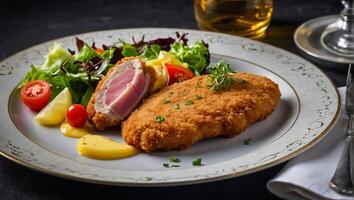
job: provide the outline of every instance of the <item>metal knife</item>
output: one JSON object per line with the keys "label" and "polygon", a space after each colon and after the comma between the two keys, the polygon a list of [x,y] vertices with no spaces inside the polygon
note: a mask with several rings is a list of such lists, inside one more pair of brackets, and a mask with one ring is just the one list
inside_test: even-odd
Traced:
{"label": "metal knife", "polygon": [[334,191],[344,194],[349,195],[354,195],[354,185],[353,187],[354,179],[354,121],[354,80],[352,79],[351,68],[351,63],[348,70],[346,86],[346,100],[345,109],[347,114],[349,118],[348,123],[346,134],[346,141],[344,149],[336,169],[335,173],[332,178],[329,185]]}

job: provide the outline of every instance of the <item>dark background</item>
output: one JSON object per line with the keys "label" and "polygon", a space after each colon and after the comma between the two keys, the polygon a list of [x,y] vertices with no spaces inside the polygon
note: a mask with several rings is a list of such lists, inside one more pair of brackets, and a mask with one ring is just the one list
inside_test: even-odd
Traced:
{"label": "dark background", "polygon": [[[21,50],[45,41],[74,34],[99,30],[139,27],[161,27],[198,29],[193,15],[193,0],[140,0],[71,0],[42,1],[38,0],[21,1],[17,0],[9,0],[0,4],[0,60],[5,58]],[[278,173],[284,164],[279,165],[253,174],[223,181],[188,186],[149,188],[115,187],[90,184],[71,181],[47,175],[27,169],[0,157],[0,200],[15,200],[19,199],[32,200],[65,199],[96,199],[113,198],[117,199],[125,197],[132,199],[212,199],[279,199],[266,190],[266,182]],[[274,11],[271,25],[267,32],[267,36],[261,40],[267,43],[280,47],[297,54],[298,52],[292,39],[293,33],[297,26],[309,19],[320,16],[339,13],[341,5],[339,0],[274,0]],[[327,65],[317,65],[324,70],[338,86],[344,85],[345,75],[343,71],[329,69]]]}

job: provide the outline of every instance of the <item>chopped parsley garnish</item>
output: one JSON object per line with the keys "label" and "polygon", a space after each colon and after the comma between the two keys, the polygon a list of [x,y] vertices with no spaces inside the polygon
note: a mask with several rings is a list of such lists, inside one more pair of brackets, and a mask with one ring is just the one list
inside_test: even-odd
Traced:
{"label": "chopped parsley garnish", "polygon": [[173,107],[174,109],[179,110],[180,109],[180,105],[179,104],[175,104]]}
{"label": "chopped parsley garnish", "polygon": [[245,83],[245,80],[237,78],[232,75],[235,72],[229,67],[231,66],[222,60],[217,63],[209,67],[209,76],[208,74],[206,83],[208,87],[209,86],[211,92],[215,92],[219,90],[224,89],[230,86],[235,82],[241,83]]}
{"label": "chopped parsley garnish", "polygon": [[167,159],[169,159],[169,162],[177,163],[181,162],[180,159],[174,156],[171,156]]}
{"label": "chopped parsley garnish", "polygon": [[156,121],[156,122],[160,123],[164,121],[165,120],[164,116],[160,115],[157,115],[155,119]]}
{"label": "chopped parsley garnish", "polygon": [[[163,163],[162,165],[166,168],[176,167],[180,167],[180,165],[174,164],[172,163],[178,163],[182,161],[178,158],[174,156],[170,156],[168,159],[168,163]],[[173,164],[170,164],[171,163]]]}
{"label": "chopped parsley garnish", "polygon": [[163,167],[168,168],[176,167],[180,167],[180,165],[171,164],[171,165],[168,163],[163,163]]}
{"label": "chopped parsley garnish", "polygon": [[192,105],[193,103],[193,101],[188,99],[186,101],[185,99],[184,105],[189,106],[187,105]]}
{"label": "chopped parsley garnish", "polygon": [[169,93],[170,96],[174,94],[172,91],[170,92]]}
{"label": "chopped parsley garnish", "polygon": [[200,158],[196,159],[192,161],[193,166],[202,166],[202,161],[201,163],[202,159]]}
{"label": "chopped parsley garnish", "polygon": [[167,98],[166,97],[163,101],[163,104],[167,104],[171,102],[171,100]]}
{"label": "chopped parsley garnish", "polygon": [[246,141],[245,139],[243,143],[246,145],[249,145],[251,143],[252,139],[251,138],[247,138]]}
{"label": "chopped parsley garnish", "polygon": [[199,100],[203,99],[203,96],[199,95],[196,95],[196,99]]}

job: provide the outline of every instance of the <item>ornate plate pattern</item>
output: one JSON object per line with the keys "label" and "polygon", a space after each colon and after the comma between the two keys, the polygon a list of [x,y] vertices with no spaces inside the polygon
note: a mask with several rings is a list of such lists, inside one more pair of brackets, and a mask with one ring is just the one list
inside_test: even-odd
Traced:
{"label": "ornate plate pattern", "polygon": [[340,100],[336,89],[330,80],[319,69],[309,62],[295,55],[275,47],[255,41],[230,35],[181,29],[142,28],[140,29],[122,29],[88,33],[57,39],[64,47],[74,49],[74,40],[76,36],[89,42],[94,41],[98,44],[109,44],[115,42],[119,37],[129,41],[132,36],[139,39],[143,34],[146,38],[167,37],[173,35],[176,31],[189,33],[189,37],[192,41],[202,39],[210,45],[210,50],[212,54],[246,61],[270,71],[284,79],[296,93],[299,104],[296,118],[290,128],[269,144],[256,149],[246,154],[220,162],[200,167],[166,169],[156,170],[137,170],[131,171],[126,169],[116,170],[86,164],[52,153],[33,142],[17,129],[10,116],[13,104],[10,103],[11,97],[19,92],[14,89],[28,69],[29,64],[41,64],[48,48],[52,45],[53,40],[22,51],[0,62],[0,102],[4,102],[0,106],[1,113],[0,118],[0,154],[20,164],[39,171],[61,177],[77,180],[103,184],[145,186],[190,184],[217,180],[234,177],[258,171],[285,161],[303,152],[319,141],[331,129],[339,114]]}

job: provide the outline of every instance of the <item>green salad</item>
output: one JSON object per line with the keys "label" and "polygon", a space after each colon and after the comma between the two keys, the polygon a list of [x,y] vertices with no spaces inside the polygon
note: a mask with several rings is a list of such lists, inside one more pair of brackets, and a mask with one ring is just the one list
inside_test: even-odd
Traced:
{"label": "green salad", "polygon": [[86,106],[90,99],[98,82],[116,62],[125,57],[134,56],[140,56],[145,60],[149,60],[156,59],[161,51],[166,51],[170,53],[183,63],[187,64],[189,69],[196,75],[200,75],[210,63],[210,55],[208,45],[202,41],[198,41],[190,45],[187,44],[187,34],[182,34],[176,33],[176,38],[158,38],[154,40],[145,41],[143,37],[140,41],[136,42],[133,37],[133,43],[128,43],[124,41],[120,40],[114,45],[103,45],[102,48],[97,48],[94,43],[90,45],[76,37],[77,52],[62,47],[60,43],[55,43],[50,47],[44,63],[41,65],[31,65],[29,70],[18,86],[19,89],[29,82],[35,80],[43,80],[49,83],[51,88],[51,98],[53,98],[66,87],[71,91],[73,103],[79,103]]}

